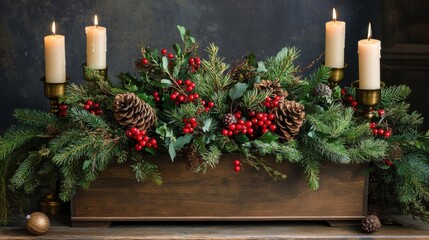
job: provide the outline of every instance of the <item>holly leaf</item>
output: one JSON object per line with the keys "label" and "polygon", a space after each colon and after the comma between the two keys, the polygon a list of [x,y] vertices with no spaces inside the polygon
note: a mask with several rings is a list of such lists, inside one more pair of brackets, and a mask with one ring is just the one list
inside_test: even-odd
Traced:
{"label": "holly leaf", "polygon": [[186,134],[186,135],[178,137],[175,142],[174,145],[175,148],[177,149],[181,148],[185,145],[189,143],[192,139],[193,138],[193,134]]}
{"label": "holly leaf", "polygon": [[277,140],[279,137],[279,136],[270,132],[267,132],[261,136],[258,140],[260,140],[262,142],[266,143],[270,143]]}
{"label": "holly leaf", "polygon": [[165,72],[169,72],[168,69],[168,61],[167,57],[163,56],[162,59],[162,67]]}
{"label": "holly leaf", "polygon": [[207,118],[204,122],[203,129],[202,127],[203,132],[208,132],[212,124],[212,120],[210,117],[208,120]]}
{"label": "holly leaf", "polygon": [[82,170],[87,170],[91,164],[92,162],[92,160],[88,160],[84,161],[82,168]]}
{"label": "holly leaf", "polygon": [[154,97],[150,95],[148,95],[144,93],[138,93],[137,95],[139,98],[147,103],[152,107],[156,106],[155,105]]}
{"label": "holly leaf", "polygon": [[174,142],[170,142],[169,145],[168,151],[171,159],[172,161],[173,162],[176,156],[175,145],[175,143]]}
{"label": "holly leaf", "polygon": [[265,65],[264,62],[260,61],[259,63],[258,61],[258,65],[257,72],[261,72],[264,73],[269,71],[267,70]]}
{"label": "holly leaf", "polygon": [[186,33],[186,28],[182,26],[178,25],[177,24],[177,28],[179,31],[182,41],[184,41]]}
{"label": "holly leaf", "polygon": [[230,98],[233,100],[237,99],[243,96],[244,94],[244,93],[248,87],[248,85],[244,83],[237,83],[230,89],[229,94]]}
{"label": "holly leaf", "polygon": [[252,52],[247,56],[248,64],[252,66],[256,66],[257,62],[256,61],[256,57],[254,53]]}
{"label": "holly leaf", "polygon": [[237,142],[242,143],[244,143],[249,142],[249,138],[245,135],[240,133],[241,134],[236,135],[235,138],[237,141]]}
{"label": "holly leaf", "polygon": [[146,146],[145,151],[151,153],[153,155],[155,155],[155,149],[151,148],[147,148]]}

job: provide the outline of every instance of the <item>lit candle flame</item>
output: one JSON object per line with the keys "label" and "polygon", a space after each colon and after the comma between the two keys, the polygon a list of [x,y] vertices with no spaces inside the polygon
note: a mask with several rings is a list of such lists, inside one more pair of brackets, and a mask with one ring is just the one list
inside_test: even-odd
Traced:
{"label": "lit candle flame", "polygon": [[333,14],[332,12],[333,21],[335,22],[337,18],[337,16],[335,8],[333,8]]}
{"label": "lit candle flame", "polygon": [[370,40],[372,36],[371,24],[369,21],[368,30],[368,34],[367,39],[368,37],[368,42]]}
{"label": "lit candle flame", "polygon": [[94,24],[97,28],[98,24],[98,18],[96,14],[94,17]]}
{"label": "lit candle flame", "polygon": [[52,26],[52,32],[54,36],[56,32],[55,21],[53,21]]}

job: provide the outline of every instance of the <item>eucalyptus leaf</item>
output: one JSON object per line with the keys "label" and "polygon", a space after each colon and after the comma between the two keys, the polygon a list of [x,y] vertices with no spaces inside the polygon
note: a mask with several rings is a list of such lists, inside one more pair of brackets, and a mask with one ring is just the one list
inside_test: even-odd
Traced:
{"label": "eucalyptus leaf", "polygon": [[276,61],[278,62],[280,61],[287,56],[289,49],[286,47],[284,48],[280,51],[277,53],[276,57]]}
{"label": "eucalyptus leaf", "polygon": [[208,120],[207,118],[204,122],[203,129],[202,127],[203,132],[208,132],[212,124],[212,120],[210,117]]}
{"label": "eucalyptus leaf", "polygon": [[174,67],[173,73],[173,77],[176,78],[178,75],[181,69],[181,65],[183,64],[179,63]]}
{"label": "eucalyptus leaf", "polygon": [[181,55],[182,51],[180,45],[176,43],[176,44],[173,45],[174,50],[175,50],[177,55]]}
{"label": "eucalyptus leaf", "polygon": [[169,72],[168,69],[168,61],[167,57],[163,56],[162,59],[162,67],[164,71]]}
{"label": "eucalyptus leaf", "polygon": [[160,86],[163,87],[169,87],[173,84],[171,80],[169,79],[163,79],[159,82],[161,83]]}
{"label": "eucalyptus leaf", "polygon": [[175,145],[175,143],[174,142],[170,142],[169,145],[168,151],[171,159],[172,161],[173,162],[176,156]]}
{"label": "eucalyptus leaf", "polygon": [[261,82],[261,80],[260,76],[256,76],[256,77],[250,80],[249,79],[248,85],[249,87],[253,87],[255,83],[256,84],[257,84]]}
{"label": "eucalyptus leaf", "polygon": [[248,85],[244,83],[238,83],[234,85],[235,86],[231,88],[229,92],[229,97],[233,100],[237,99],[243,96],[244,94],[244,93],[248,87]]}
{"label": "eucalyptus leaf", "polygon": [[186,134],[186,135],[178,137],[176,140],[176,142],[174,144],[175,149],[177,149],[182,148],[184,145],[189,144],[193,137],[193,134]]}
{"label": "eucalyptus leaf", "polygon": [[258,61],[258,65],[257,72],[261,72],[264,73],[269,71],[267,70],[265,65],[264,62],[260,61],[259,63]]}
{"label": "eucalyptus leaf", "polygon": [[177,28],[179,31],[182,41],[184,41],[186,33],[186,28],[182,26],[178,25],[177,24]]}

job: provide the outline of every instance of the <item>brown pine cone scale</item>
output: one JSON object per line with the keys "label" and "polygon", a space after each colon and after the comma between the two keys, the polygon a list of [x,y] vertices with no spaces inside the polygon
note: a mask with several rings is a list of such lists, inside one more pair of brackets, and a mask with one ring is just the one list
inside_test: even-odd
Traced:
{"label": "brown pine cone scale", "polygon": [[157,118],[155,112],[152,107],[142,100],[137,96],[133,93],[125,93],[121,94],[117,94],[112,105],[113,109],[114,116],[118,124],[119,124],[128,128],[135,127],[141,130],[146,130],[153,126]]}

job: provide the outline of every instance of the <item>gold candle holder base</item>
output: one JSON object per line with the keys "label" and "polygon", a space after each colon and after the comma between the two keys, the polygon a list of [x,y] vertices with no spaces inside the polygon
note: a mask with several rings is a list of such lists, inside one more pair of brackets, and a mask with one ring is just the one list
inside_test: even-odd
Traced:
{"label": "gold candle holder base", "polygon": [[[97,75],[101,78],[105,80],[107,80],[108,76],[108,64],[105,69],[92,69],[94,70],[96,75]],[[93,76],[90,76],[86,70],[88,67],[86,63],[84,63],[83,65],[82,63],[83,72],[83,76],[84,80],[89,81],[93,80]]]}
{"label": "gold candle holder base", "polygon": [[381,89],[384,88],[385,84],[384,82],[380,82],[380,89],[360,89],[359,86],[359,80],[352,82],[352,86],[356,89],[356,94],[357,102],[363,106],[364,107],[364,111],[363,113],[364,117],[370,120],[375,116],[374,112],[374,108],[381,100]]}
{"label": "gold candle holder base", "polygon": [[330,88],[333,89],[337,86],[342,82],[344,78],[344,74],[345,70],[346,69],[348,65],[346,63],[343,68],[331,68],[330,76],[328,80]]}
{"label": "gold candle holder base", "polygon": [[68,80],[69,82],[69,78],[66,79],[66,82],[60,83],[52,83],[46,82],[45,76],[40,79],[42,80],[44,84],[44,91],[45,97],[49,99],[50,103],[50,112],[54,114],[58,114],[59,110],[59,98],[64,95],[65,91],[65,85],[66,87]]}
{"label": "gold candle holder base", "polygon": [[40,211],[46,214],[53,215],[57,215],[65,212],[64,210],[65,204],[60,198],[59,200],[58,194],[54,193],[48,193],[42,197],[39,201],[39,211]]}

